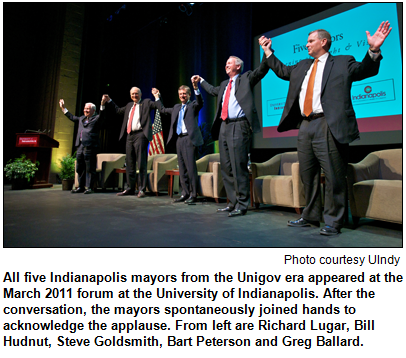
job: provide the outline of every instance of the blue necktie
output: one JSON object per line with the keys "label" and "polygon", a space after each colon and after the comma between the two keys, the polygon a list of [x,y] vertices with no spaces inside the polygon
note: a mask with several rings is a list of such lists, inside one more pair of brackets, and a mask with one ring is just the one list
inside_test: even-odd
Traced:
{"label": "blue necktie", "polygon": [[179,113],[177,127],[177,133],[179,136],[182,132],[182,127],[184,115],[185,104],[184,106],[183,104]]}

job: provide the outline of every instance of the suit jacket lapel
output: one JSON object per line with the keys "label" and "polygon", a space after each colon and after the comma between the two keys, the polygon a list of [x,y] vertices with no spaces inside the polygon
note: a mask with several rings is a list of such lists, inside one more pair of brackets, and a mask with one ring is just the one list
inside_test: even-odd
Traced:
{"label": "suit jacket lapel", "polygon": [[321,90],[321,94],[323,93],[328,79],[332,69],[334,62],[334,58],[330,53],[328,57],[329,58],[327,58],[323,74],[322,81]]}
{"label": "suit jacket lapel", "polygon": [[241,78],[241,74],[236,78],[235,85],[235,90],[234,94],[236,95],[238,90]]}
{"label": "suit jacket lapel", "polygon": [[139,118],[142,129],[143,128],[145,127],[145,123],[144,123],[146,119],[148,119],[146,115],[144,119],[144,117],[142,113],[143,109],[143,102],[145,101],[142,101],[137,104],[139,107]]}
{"label": "suit jacket lapel", "polygon": [[187,110],[188,110],[189,104],[191,103],[190,99],[186,104],[184,112],[184,118],[185,118]]}

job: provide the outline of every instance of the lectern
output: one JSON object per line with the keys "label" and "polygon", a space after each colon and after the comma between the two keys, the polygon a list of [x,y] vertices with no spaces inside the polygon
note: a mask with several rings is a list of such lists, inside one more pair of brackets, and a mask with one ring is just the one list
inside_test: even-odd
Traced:
{"label": "lectern", "polygon": [[39,162],[38,170],[35,175],[31,183],[31,187],[35,189],[38,188],[48,188],[54,185],[48,182],[50,170],[52,154],[52,148],[59,148],[59,142],[50,137],[46,134],[42,133],[16,133],[16,146],[22,149],[21,154],[25,154],[27,159],[29,159],[34,163]]}

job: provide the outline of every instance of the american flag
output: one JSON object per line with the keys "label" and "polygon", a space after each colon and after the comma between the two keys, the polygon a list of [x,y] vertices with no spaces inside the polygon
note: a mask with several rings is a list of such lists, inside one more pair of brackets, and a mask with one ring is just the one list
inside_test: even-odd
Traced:
{"label": "american flag", "polygon": [[153,133],[153,138],[151,142],[150,141],[149,151],[148,155],[160,154],[164,154],[165,152],[164,141],[163,136],[161,118],[160,113],[157,109],[155,113],[154,123],[152,127]]}

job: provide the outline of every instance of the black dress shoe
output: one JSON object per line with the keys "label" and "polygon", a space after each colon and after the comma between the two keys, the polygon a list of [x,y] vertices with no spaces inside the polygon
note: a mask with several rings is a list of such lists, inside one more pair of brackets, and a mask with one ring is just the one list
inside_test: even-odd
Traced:
{"label": "black dress shoe", "polygon": [[183,203],[188,204],[192,204],[196,203],[197,200],[196,197],[191,196]]}
{"label": "black dress shoe", "polygon": [[173,200],[174,203],[183,202],[187,199],[185,195],[184,197],[183,194],[180,198],[176,199]]}
{"label": "black dress shoe", "polygon": [[228,217],[242,216],[246,214],[247,212],[247,210],[244,210],[236,209],[234,210],[230,212],[229,211]]}
{"label": "black dress shoe", "polygon": [[121,196],[134,195],[135,193],[134,191],[130,189],[127,189],[122,192],[116,194],[117,196]]}
{"label": "black dress shoe", "polygon": [[327,225],[321,229],[320,232],[321,235],[332,236],[340,234],[340,230],[328,225]]}
{"label": "black dress shoe", "polygon": [[235,209],[231,207],[229,207],[227,206],[226,208],[218,209],[217,210],[218,214],[220,212],[231,212]]}
{"label": "black dress shoe", "polygon": [[71,190],[71,193],[82,193],[86,190],[83,188],[79,187],[76,189]]}
{"label": "black dress shoe", "polygon": [[91,189],[88,189],[84,191],[84,194],[91,194],[95,192]]}
{"label": "black dress shoe", "polygon": [[312,225],[319,226],[319,222],[311,221],[307,220],[303,218],[299,218],[301,219],[288,221],[288,226],[295,227],[308,227]]}

